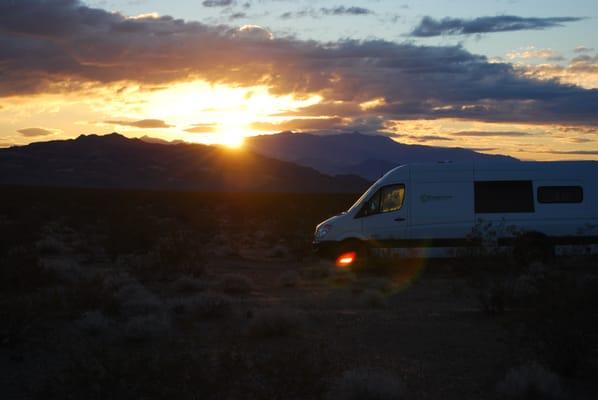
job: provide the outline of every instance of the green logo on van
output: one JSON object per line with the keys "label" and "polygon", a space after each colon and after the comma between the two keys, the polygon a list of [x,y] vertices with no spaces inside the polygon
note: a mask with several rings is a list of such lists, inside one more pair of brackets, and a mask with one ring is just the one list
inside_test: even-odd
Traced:
{"label": "green logo on van", "polygon": [[453,196],[451,195],[437,195],[423,194],[419,197],[422,203],[426,203],[430,201],[438,201],[449,200],[453,198]]}

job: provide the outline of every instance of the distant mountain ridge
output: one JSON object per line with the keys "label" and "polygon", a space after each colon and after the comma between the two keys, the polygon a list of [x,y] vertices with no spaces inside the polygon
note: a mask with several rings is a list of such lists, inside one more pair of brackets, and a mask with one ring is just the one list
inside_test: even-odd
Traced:
{"label": "distant mountain ridge", "polygon": [[378,178],[384,173],[398,165],[417,162],[462,161],[480,161],[487,160],[513,162],[519,161],[513,157],[498,155],[490,155],[463,148],[436,147],[421,145],[411,145],[399,143],[386,136],[355,133],[341,134],[324,134],[320,135],[301,133],[284,132],[279,134],[258,136],[246,138],[245,143],[246,147],[259,154],[313,168],[327,174],[352,174],[361,176],[369,180],[374,180]]}
{"label": "distant mountain ridge", "polygon": [[362,192],[369,184],[368,180],[355,176],[329,176],[310,168],[256,154],[250,151],[236,151],[214,146],[184,143],[150,143],[146,140],[132,139],[114,133],[107,135],[82,135],[75,139],[33,143],[29,145],[0,149],[0,184],[42,186],[141,189],[206,191],[296,192]]}

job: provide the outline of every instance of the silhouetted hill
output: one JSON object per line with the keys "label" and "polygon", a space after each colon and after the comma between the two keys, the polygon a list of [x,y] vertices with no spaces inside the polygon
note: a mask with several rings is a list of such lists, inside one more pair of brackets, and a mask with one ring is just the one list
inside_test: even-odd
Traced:
{"label": "silhouetted hill", "polygon": [[249,151],[237,151],[219,147],[196,144],[170,144],[150,143],[137,139],[129,139],[121,135],[114,133],[106,136],[82,135],[76,139],[35,143],[25,146],[0,149],[0,184],[44,186],[114,188],[216,191],[306,192],[361,192],[369,185],[368,181],[356,176],[331,177],[312,169],[287,162],[268,158]]}
{"label": "silhouetted hill", "polygon": [[507,161],[518,161],[513,157],[483,154],[475,151],[462,148],[454,148],[436,147],[421,145],[410,145],[399,143],[387,137],[378,135],[366,135],[357,133],[345,134],[317,135],[312,134],[284,132],[279,134],[258,136],[245,139],[245,146],[257,153],[270,157],[314,168],[324,173],[335,175],[340,174],[351,174],[358,175],[370,180],[374,180],[390,169],[401,164],[417,162],[457,161],[480,161],[484,160]]}

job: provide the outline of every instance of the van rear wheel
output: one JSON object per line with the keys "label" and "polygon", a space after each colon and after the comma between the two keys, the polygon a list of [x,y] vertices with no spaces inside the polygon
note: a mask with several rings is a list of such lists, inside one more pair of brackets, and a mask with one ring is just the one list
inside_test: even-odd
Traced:
{"label": "van rear wheel", "polygon": [[517,262],[522,265],[528,265],[535,262],[549,263],[553,258],[555,254],[554,250],[554,246],[546,235],[538,232],[529,232],[523,234],[518,237],[514,245],[513,254]]}

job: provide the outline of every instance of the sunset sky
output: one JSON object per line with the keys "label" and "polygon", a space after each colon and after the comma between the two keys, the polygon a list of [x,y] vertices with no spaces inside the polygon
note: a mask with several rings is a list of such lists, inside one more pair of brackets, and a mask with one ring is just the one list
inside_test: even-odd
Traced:
{"label": "sunset sky", "polygon": [[289,131],[325,134],[354,131],[385,135],[404,143],[467,147],[489,153],[506,154],[525,159],[598,159],[598,2],[594,0],[484,0],[378,0],[374,1],[258,0],[0,0],[0,147],[117,131],[130,137],[150,136],[168,140],[181,139],[192,142],[238,144],[244,136]]}

